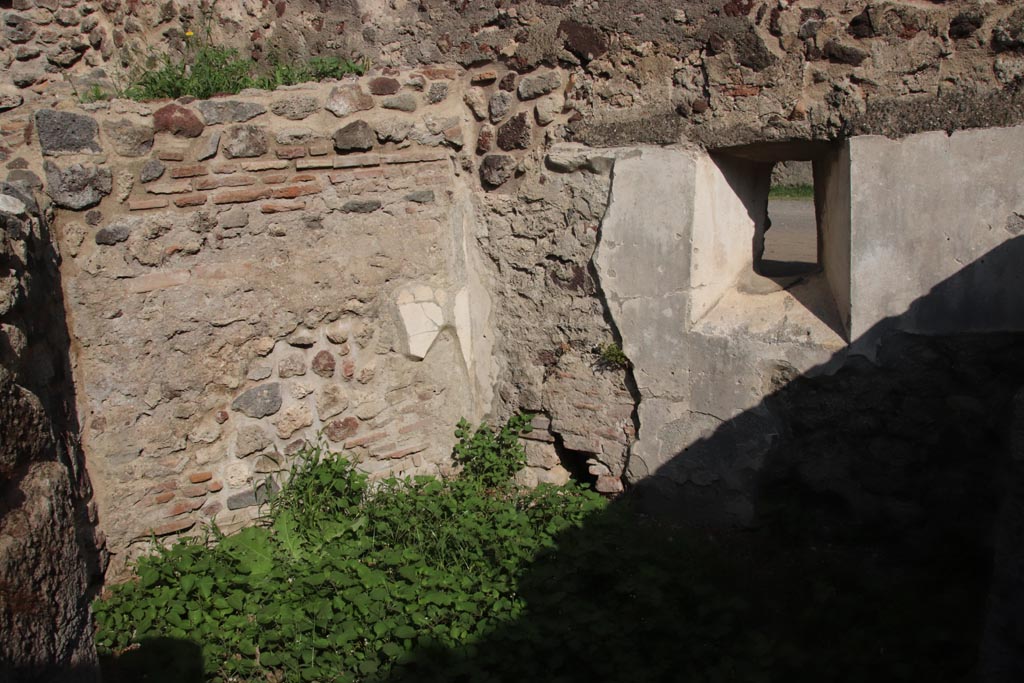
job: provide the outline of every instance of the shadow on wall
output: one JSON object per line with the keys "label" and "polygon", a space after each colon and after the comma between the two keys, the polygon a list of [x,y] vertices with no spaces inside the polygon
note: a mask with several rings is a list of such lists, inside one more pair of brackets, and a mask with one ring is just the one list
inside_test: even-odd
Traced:
{"label": "shadow on wall", "polygon": [[[560,537],[558,549],[537,560],[518,587],[526,606],[523,615],[471,646],[456,648],[421,643],[389,681],[810,681],[1007,682],[1024,680],[1024,612],[1017,609],[1024,593],[1024,502],[1007,495],[1002,514],[996,509],[1002,492],[1024,490],[1013,462],[1021,443],[1008,447],[1014,396],[1024,379],[1024,334],[993,329],[989,334],[916,335],[902,330],[940,321],[943,329],[979,330],[979,309],[996,315],[1024,307],[1024,289],[1016,285],[1024,257],[1023,236],[1004,243],[919,299],[902,315],[884,321],[866,335],[878,347],[874,363],[844,350],[826,365],[840,368],[827,376],[777,377],[777,389],[760,405],[723,424],[583,526]],[[705,479],[684,465],[698,454],[736,454],[765,425],[777,434],[761,471],[743,471],[733,458]],[[741,529],[726,523],[728,505],[736,496],[749,498],[756,512],[756,527]],[[714,519],[718,501],[718,522],[695,527],[689,519]]]}
{"label": "shadow on wall", "polygon": [[58,267],[59,259],[44,215],[30,193],[18,187],[0,182],[0,196],[4,201],[0,224],[0,276],[6,289],[0,297],[0,424],[0,679],[10,683],[96,681],[95,654],[89,604],[99,587],[103,569],[102,537],[96,528],[94,510],[90,505],[91,487],[77,436],[79,432],[69,356],[69,340]]}

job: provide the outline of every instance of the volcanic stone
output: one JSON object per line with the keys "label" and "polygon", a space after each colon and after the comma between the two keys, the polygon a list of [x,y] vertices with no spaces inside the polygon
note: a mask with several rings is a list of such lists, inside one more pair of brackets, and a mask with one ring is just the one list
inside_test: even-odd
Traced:
{"label": "volcanic stone", "polygon": [[152,149],[154,137],[154,128],[149,125],[138,124],[126,118],[105,121],[103,127],[115,150],[119,155],[127,157],[139,157],[145,155]]}
{"label": "volcanic stone", "polygon": [[195,103],[195,107],[199,110],[207,125],[212,125],[228,123],[238,123],[247,121],[266,112],[266,107],[257,103],[232,100],[203,100]]}
{"label": "volcanic stone", "polygon": [[321,350],[314,357],[311,363],[312,370],[318,375],[322,377],[329,378],[334,375],[336,366],[334,357],[329,351]]}
{"label": "volcanic stone", "polygon": [[506,117],[510,111],[515,100],[512,94],[502,91],[498,91],[491,96],[488,107],[490,119],[492,123],[496,123]]}
{"label": "volcanic stone", "polygon": [[98,153],[102,151],[98,141],[99,128],[95,120],[88,116],[66,112],[61,112],[43,108],[35,113],[35,122],[43,155],[56,155],[66,153],[81,153],[85,152]]}
{"label": "volcanic stone", "polygon": [[408,112],[412,112],[416,110],[418,105],[416,97],[410,93],[404,93],[385,98],[382,103],[383,108]]}
{"label": "volcanic stone", "polygon": [[61,169],[52,162],[47,161],[44,165],[47,179],[46,192],[59,207],[75,210],[90,208],[98,204],[103,197],[110,194],[112,187],[112,175],[110,169],[88,164],[74,164],[65,169]]}
{"label": "volcanic stone", "polygon": [[497,135],[497,144],[500,149],[507,151],[518,149],[525,149],[529,146],[531,138],[531,126],[526,112],[520,112],[499,128]]}
{"label": "volcanic stone", "polygon": [[363,199],[356,199],[350,201],[343,205],[342,211],[350,213],[370,213],[381,208],[382,204],[379,200]]}
{"label": "volcanic stone", "polygon": [[492,187],[497,187],[508,181],[514,174],[517,164],[514,158],[507,155],[495,154],[485,156],[481,164],[480,171],[481,179],[485,185]]}
{"label": "volcanic stone", "polygon": [[126,241],[130,234],[130,226],[124,223],[118,223],[103,228],[98,231],[95,236],[95,242],[99,245],[112,245]]}
{"label": "volcanic stone", "polygon": [[417,190],[405,195],[404,200],[416,203],[430,203],[434,202],[435,198],[434,192],[431,190]]}
{"label": "volcanic stone", "polygon": [[341,420],[334,420],[327,425],[324,430],[325,435],[331,442],[339,442],[351,437],[357,432],[359,425],[359,421],[354,417],[347,417]]}
{"label": "volcanic stone", "polygon": [[324,107],[338,117],[343,117],[359,111],[373,109],[374,102],[372,97],[360,89],[358,85],[344,85],[333,88]]}
{"label": "volcanic stone", "polygon": [[202,132],[205,126],[195,113],[190,110],[173,103],[159,109],[153,114],[155,132],[161,132],[165,131],[177,136],[192,138],[198,137]]}
{"label": "volcanic stone", "polygon": [[306,95],[298,95],[281,99],[272,103],[270,108],[273,113],[284,118],[291,120],[301,120],[306,118],[319,109],[320,105],[319,101],[314,97]]}
{"label": "volcanic stone", "polygon": [[268,141],[266,133],[262,127],[254,125],[233,126],[226,131],[223,138],[224,155],[229,158],[248,158],[261,156],[267,152],[268,146]]}
{"label": "volcanic stone", "polygon": [[231,405],[232,409],[253,418],[261,418],[275,414],[280,410],[282,403],[280,383],[270,383],[251,388],[236,398]]}
{"label": "volcanic stone", "polygon": [[441,102],[447,98],[449,91],[448,83],[440,82],[435,82],[431,84],[427,94],[427,99],[429,103],[434,104]]}
{"label": "volcanic stone", "polygon": [[148,183],[161,177],[165,171],[165,166],[159,159],[149,159],[142,167],[140,174],[140,181],[143,183]]}
{"label": "volcanic stone", "polygon": [[357,120],[339,129],[334,135],[334,145],[337,152],[367,151],[373,148],[375,140],[374,132],[367,122],[363,120]]}
{"label": "volcanic stone", "polygon": [[368,84],[368,88],[373,95],[383,96],[384,95],[391,95],[397,93],[400,88],[400,84],[396,79],[385,77],[378,77],[370,80]]}

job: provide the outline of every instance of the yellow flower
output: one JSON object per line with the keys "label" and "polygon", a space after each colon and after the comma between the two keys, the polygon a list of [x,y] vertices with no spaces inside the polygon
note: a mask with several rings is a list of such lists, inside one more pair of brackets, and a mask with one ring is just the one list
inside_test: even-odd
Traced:
{"label": "yellow flower", "polygon": [[186,37],[191,37],[194,35],[193,31],[186,31],[185,34]]}

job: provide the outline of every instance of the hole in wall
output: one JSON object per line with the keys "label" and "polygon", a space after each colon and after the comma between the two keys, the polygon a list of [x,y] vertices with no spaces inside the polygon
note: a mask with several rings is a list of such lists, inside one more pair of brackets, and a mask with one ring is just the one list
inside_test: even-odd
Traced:
{"label": "hole in wall", "polygon": [[759,255],[755,252],[754,271],[766,277],[783,277],[798,276],[818,271],[820,267],[818,222],[815,210],[813,168],[811,161],[782,161],[775,164],[771,177],[763,239],[763,250]]}
{"label": "hole in wall", "polygon": [[590,473],[588,461],[593,455],[587,452],[571,449],[565,446],[562,436],[553,432],[555,451],[562,467],[568,471],[573,481],[586,486],[595,487],[597,482],[597,476]]}
{"label": "hole in wall", "polygon": [[844,341],[849,301],[849,221],[848,162],[841,143],[804,141],[758,143],[710,151],[710,161],[700,167],[694,213],[691,255],[691,322],[718,329],[734,328],[795,337],[810,343],[830,345]]}

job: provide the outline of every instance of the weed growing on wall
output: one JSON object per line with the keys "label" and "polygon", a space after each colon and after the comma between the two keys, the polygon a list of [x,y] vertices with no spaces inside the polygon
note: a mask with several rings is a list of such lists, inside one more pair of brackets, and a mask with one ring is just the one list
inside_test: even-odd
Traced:
{"label": "weed growing on wall", "polygon": [[196,30],[185,31],[184,48],[176,55],[149,56],[144,63],[136,67],[130,84],[123,93],[127,97],[138,100],[145,100],[189,96],[204,99],[223,94],[235,94],[246,88],[273,89],[280,86],[333,78],[337,79],[349,74],[364,74],[369,65],[366,61],[354,61],[333,56],[322,56],[298,63],[285,63],[273,58],[268,69],[261,67],[253,60],[242,57],[236,49],[215,45],[212,38],[212,24],[216,16],[214,2],[200,7],[200,18]]}
{"label": "weed growing on wall", "polygon": [[598,366],[605,369],[627,369],[632,366],[630,361],[618,344],[612,342],[598,346]]}

